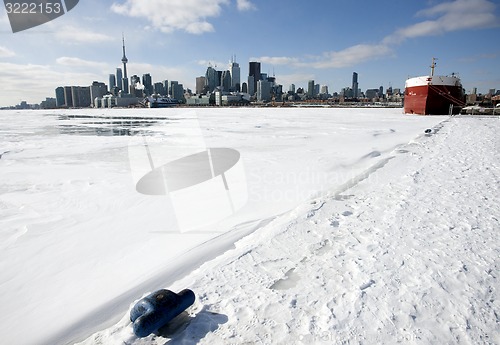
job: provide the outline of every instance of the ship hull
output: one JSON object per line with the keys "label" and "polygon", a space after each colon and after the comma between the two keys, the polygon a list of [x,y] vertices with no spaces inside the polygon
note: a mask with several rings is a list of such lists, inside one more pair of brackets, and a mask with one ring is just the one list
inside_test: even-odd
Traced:
{"label": "ship hull", "polygon": [[408,80],[406,84],[404,103],[404,112],[408,114],[433,115],[446,115],[450,114],[450,109],[453,114],[459,114],[461,107],[465,106],[463,89],[459,79],[455,77],[419,77]]}

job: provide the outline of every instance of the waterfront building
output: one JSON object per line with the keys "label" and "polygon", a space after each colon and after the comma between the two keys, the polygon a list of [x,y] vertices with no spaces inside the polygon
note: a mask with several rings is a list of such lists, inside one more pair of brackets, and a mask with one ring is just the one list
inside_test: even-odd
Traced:
{"label": "waterfront building", "polygon": [[90,87],[90,98],[93,103],[96,98],[102,98],[107,92],[107,87],[104,83],[100,82],[94,81]]}
{"label": "waterfront building", "polygon": [[72,96],[71,87],[69,86],[65,86],[64,89],[64,102],[65,106],[70,108],[73,107],[73,100]]}
{"label": "waterfront building", "polygon": [[92,102],[91,101],[90,87],[72,86],[71,87],[71,95],[73,103],[72,107],[79,108],[86,107],[90,107]]}
{"label": "waterfront building", "polygon": [[55,89],[56,101],[56,107],[61,107],[65,106],[64,89],[63,87],[58,87]]}
{"label": "waterfront building", "polygon": [[163,96],[167,95],[165,89],[164,84],[161,82],[156,82],[158,83],[154,83],[153,89],[154,87],[154,93],[159,95],[163,95]]}

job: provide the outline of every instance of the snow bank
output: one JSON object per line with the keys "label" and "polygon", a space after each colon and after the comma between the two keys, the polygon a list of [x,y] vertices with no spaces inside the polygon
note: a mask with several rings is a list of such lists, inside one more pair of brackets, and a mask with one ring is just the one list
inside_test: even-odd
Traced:
{"label": "snow bank", "polygon": [[368,168],[343,186],[334,186],[320,196],[283,214],[236,243],[235,248],[206,263],[186,277],[168,285],[173,291],[188,287],[197,293],[197,303],[159,336],[138,339],[133,336],[127,314],[114,326],[93,335],[81,344],[163,344],[170,338],[176,343],[225,344],[264,344],[419,343],[489,344],[500,343],[498,328],[498,288],[500,196],[499,186],[500,168],[498,156],[500,122],[493,118],[469,118],[455,117],[435,126],[432,132],[395,149],[381,161]]}

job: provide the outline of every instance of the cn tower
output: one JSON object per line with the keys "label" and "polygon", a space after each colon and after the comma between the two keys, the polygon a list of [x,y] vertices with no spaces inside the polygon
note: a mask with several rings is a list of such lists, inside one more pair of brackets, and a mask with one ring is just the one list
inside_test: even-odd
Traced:
{"label": "cn tower", "polygon": [[126,56],[125,51],[124,35],[122,33],[123,55],[123,56],[121,60],[123,64],[123,71],[122,88],[123,92],[128,93],[128,80],[126,64],[127,64],[128,60]]}

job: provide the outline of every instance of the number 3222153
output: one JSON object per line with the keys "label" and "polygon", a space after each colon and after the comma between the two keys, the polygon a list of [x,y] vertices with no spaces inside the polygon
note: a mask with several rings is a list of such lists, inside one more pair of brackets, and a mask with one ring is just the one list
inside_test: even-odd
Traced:
{"label": "number 3222153", "polygon": [[4,3],[8,14],[14,13],[15,14],[49,14],[53,13],[58,14],[62,12],[63,10],[60,3],[52,3],[47,3]]}

